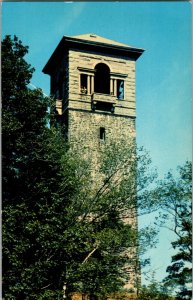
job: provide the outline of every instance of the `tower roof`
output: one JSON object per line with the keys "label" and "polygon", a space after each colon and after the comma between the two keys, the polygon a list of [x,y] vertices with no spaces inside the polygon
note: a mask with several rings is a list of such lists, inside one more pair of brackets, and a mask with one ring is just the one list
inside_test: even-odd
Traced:
{"label": "tower roof", "polygon": [[132,47],[122,43],[116,41],[105,38],[101,36],[97,35],[94,33],[87,33],[89,34],[85,34],[74,36],[71,37],[74,38],[84,40],[91,41],[93,42],[106,44],[119,46],[128,47]]}
{"label": "tower roof", "polygon": [[43,69],[43,73],[50,74],[53,66],[59,61],[66,50],[73,49],[77,49],[85,51],[92,51],[104,53],[107,55],[111,54],[125,56],[123,57],[128,57],[134,60],[138,59],[144,51],[144,49],[138,48],[133,47],[113,40],[111,40],[93,33],[84,34],[73,36],[63,36],[63,37],[53,53],[47,63]]}

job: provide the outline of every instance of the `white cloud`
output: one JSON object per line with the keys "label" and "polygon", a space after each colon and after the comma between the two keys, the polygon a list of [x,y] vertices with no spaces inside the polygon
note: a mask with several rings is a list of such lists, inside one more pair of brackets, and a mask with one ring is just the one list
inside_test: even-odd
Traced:
{"label": "white cloud", "polygon": [[[80,2],[74,3],[76,2],[66,3],[65,1],[64,5],[63,10],[64,8],[64,15],[62,21],[61,18],[60,18],[57,23],[60,25],[55,27],[55,31],[58,35],[59,34],[65,35],[65,32],[68,32],[71,26],[75,23],[82,13],[86,5],[86,2]],[[65,14],[65,9],[68,8],[68,12],[69,13]],[[69,6],[71,6],[71,9],[69,9]],[[79,26],[76,27],[79,28]],[[78,23],[77,24],[78,26]]]}

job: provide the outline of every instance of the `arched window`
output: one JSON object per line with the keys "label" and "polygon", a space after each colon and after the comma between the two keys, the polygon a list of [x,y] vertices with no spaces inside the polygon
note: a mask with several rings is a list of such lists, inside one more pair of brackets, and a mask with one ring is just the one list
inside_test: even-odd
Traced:
{"label": "arched window", "polygon": [[110,94],[110,72],[109,68],[106,64],[100,63],[95,66],[95,72],[96,70],[94,81],[94,92],[98,93],[109,94]]}

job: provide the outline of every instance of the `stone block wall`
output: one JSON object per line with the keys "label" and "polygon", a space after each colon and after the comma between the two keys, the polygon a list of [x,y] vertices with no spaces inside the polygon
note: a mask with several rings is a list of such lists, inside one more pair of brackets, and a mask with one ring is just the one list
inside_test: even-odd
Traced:
{"label": "stone block wall", "polygon": [[135,120],[132,118],[124,117],[111,114],[100,113],[96,112],[92,112],[77,110],[69,110],[68,115],[68,138],[71,143],[81,143],[81,146],[87,147],[90,152],[100,151],[100,146],[102,142],[100,139],[100,128],[105,128],[105,141],[110,142],[110,141],[123,140],[128,141],[131,137],[135,137]]}

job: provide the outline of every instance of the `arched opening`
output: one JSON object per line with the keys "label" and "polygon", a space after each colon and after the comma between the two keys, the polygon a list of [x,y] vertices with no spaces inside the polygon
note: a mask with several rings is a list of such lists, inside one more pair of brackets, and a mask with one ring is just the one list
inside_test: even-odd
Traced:
{"label": "arched opening", "polygon": [[108,66],[102,63],[100,63],[96,65],[95,68],[96,74],[95,72],[94,87],[94,92],[98,93],[109,94],[110,94],[110,71]]}

